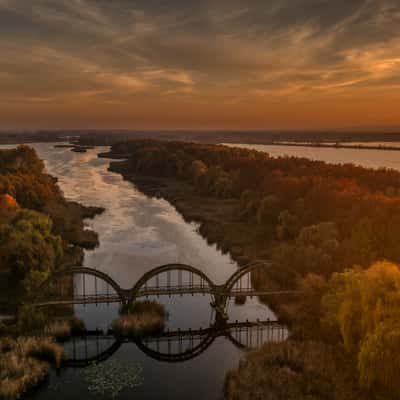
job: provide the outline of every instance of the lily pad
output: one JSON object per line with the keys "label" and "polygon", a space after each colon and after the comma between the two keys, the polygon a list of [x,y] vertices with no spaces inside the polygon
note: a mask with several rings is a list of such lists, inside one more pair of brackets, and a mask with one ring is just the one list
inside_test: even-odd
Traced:
{"label": "lily pad", "polygon": [[130,388],[135,388],[143,383],[143,369],[138,363],[131,363],[114,360],[110,360],[102,363],[92,365],[85,370],[85,379],[88,385],[88,390],[98,395],[101,395],[113,398],[117,398],[121,391]]}

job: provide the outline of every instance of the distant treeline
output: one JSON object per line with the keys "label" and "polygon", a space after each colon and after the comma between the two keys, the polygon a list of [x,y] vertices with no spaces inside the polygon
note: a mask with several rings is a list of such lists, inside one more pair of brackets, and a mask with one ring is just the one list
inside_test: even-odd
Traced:
{"label": "distant treeline", "polygon": [[282,142],[286,141],[309,142],[319,143],[327,141],[332,142],[381,142],[400,141],[400,128],[398,131],[386,132],[319,131],[257,131],[251,130],[247,131],[217,130],[160,130],[156,131],[116,130],[63,130],[22,132],[6,131],[0,132],[0,144],[16,144],[38,142],[45,142],[74,141],[79,140],[81,144],[96,145],[111,145],[122,141],[150,139],[157,140],[174,140],[213,144],[226,143],[268,144],[275,141]]}

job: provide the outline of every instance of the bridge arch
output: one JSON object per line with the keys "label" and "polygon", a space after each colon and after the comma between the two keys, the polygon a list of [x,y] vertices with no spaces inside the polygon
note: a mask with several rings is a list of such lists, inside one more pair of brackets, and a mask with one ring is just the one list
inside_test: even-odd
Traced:
{"label": "bridge arch", "polygon": [[[67,357],[65,361],[65,365],[72,368],[82,368],[105,361],[117,352],[123,344],[123,342],[111,336],[97,334],[95,335],[89,335],[78,337],[74,337],[63,346],[69,345],[70,354]],[[92,340],[96,344],[89,353],[87,343],[88,339]],[[80,350],[83,352],[83,356],[80,356],[78,347],[84,347]],[[83,342],[83,346],[79,346],[79,341]],[[101,344],[105,341],[106,347]]]}
{"label": "bridge arch", "polygon": [[[85,276],[90,276],[100,280],[108,285],[107,288],[111,287],[122,302],[126,301],[125,300],[125,291],[107,274],[95,269],[86,267],[71,267],[56,272],[51,275],[45,282],[41,284],[36,293],[30,300],[34,302],[38,301],[42,296],[46,296],[48,293],[48,291],[52,286],[54,284],[66,277],[73,277],[78,274],[83,275],[85,280]],[[96,283],[96,292],[97,290],[97,281]]]}
{"label": "bridge arch", "polygon": [[[228,295],[233,294],[234,296],[234,287],[240,282],[242,278],[248,275],[249,279],[251,279],[250,275],[253,271],[266,269],[271,267],[273,263],[266,261],[256,261],[253,263],[251,263],[241,268],[232,275],[228,280],[225,285],[226,291]],[[249,280],[246,283],[250,290],[251,281]],[[253,291],[249,290],[249,294]]]}
{"label": "bridge arch", "polygon": [[[144,274],[137,282],[130,292],[130,299],[133,301],[139,297],[149,296],[153,294],[162,295],[164,290],[166,294],[178,294],[193,293],[213,294],[213,292],[215,285],[207,275],[198,269],[189,265],[174,263],[176,264],[168,264],[153,269]],[[162,282],[161,277],[165,274],[166,282]],[[174,277],[176,278],[176,282],[174,282]],[[155,282],[150,282],[154,279]]]}

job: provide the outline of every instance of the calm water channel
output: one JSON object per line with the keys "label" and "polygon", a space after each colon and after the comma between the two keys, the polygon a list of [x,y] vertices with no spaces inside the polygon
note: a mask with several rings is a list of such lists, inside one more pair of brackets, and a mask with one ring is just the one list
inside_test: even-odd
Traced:
{"label": "calm water channel", "polygon": [[[107,170],[109,161],[96,156],[106,148],[97,148],[86,153],[73,153],[68,149],[54,148],[53,144],[34,144],[39,156],[44,159],[49,173],[57,177],[66,198],[88,205],[105,207],[106,211],[92,220],[87,220],[87,227],[99,233],[100,245],[97,249],[85,252],[84,266],[98,269],[108,274],[122,287],[129,288],[146,272],[157,266],[169,263],[183,263],[191,265],[206,273],[215,283],[223,284],[238,267],[227,254],[223,255],[215,246],[210,246],[197,232],[198,225],[186,223],[178,212],[166,200],[149,198],[119,176]],[[226,336],[222,335],[214,340],[209,347],[192,359],[181,363],[161,362],[133,343],[126,343],[113,349],[114,340],[110,338],[97,342],[79,343],[74,349],[67,343],[67,352],[78,352],[78,358],[92,357],[112,349],[106,362],[135,363],[142,367],[142,383],[135,388],[123,390],[117,398],[122,399],[157,399],[161,398],[182,399],[222,399],[224,376],[227,370],[236,366],[244,352]],[[367,167],[376,168],[386,167],[400,170],[400,152],[392,151],[341,149],[326,149],[280,146],[248,145],[234,145],[268,152],[273,156],[298,156],[335,163],[353,163]],[[167,328],[171,330],[208,328],[214,319],[209,296],[198,295],[162,297],[157,300],[164,304],[168,312]],[[47,383],[29,397],[35,399],[69,399],[73,398],[100,399],[108,397],[89,392],[84,368],[67,368],[57,374],[53,373]],[[75,315],[84,320],[89,329],[107,329],[112,321],[118,315],[119,305],[108,305],[74,306]],[[232,303],[228,307],[230,322],[238,321],[275,319],[274,313],[256,299],[248,299],[244,305]],[[276,335],[263,336],[262,341],[277,340]]]}
{"label": "calm water channel", "polygon": [[[121,287],[130,288],[147,271],[166,263],[185,263],[198,268],[216,283],[223,284],[238,268],[229,255],[223,254],[214,246],[210,246],[198,233],[196,224],[186,223],[178,212],[166,200],[150,198],[138,191],[133,184],[125,181],[118,175],[108,171],[109,160],[98,158],[97,154],[107,148],[97,148],[86,153],[74,153],[64,148],[54,148],[54,144],[34,144],[39,156],[45,161],[48,172],[59,179],[59,184],[66,198],[83,204],[104,207],[106,212],[92,220],[87,220],[87,227],[99,233],[100,245],[97,249],[85,252],[84,266],[98,269],[109,274]],[[221,334],[202,352],[193,359],[179,363],[162,362],[150,356],[133,343],[126,343],[111,351],[106,362],[137,363],[142,367],[142,383],[135,388],[123,390],[117,398],[122,399],[138,398],[143,399],[222,399],[224,376],[227,370],[236,366],[243,353],[239,345]],[[181,296],[161,297],[157,300],[165,305],[168,312],[167,330],[195,330],[207,328],[212,324],[214,316],[210,305],[211,297],[202,295],[187,295]],[[68,399],[75,398],[98,399],[107,397],[90,392],[85,377],[85,368],[66,368],[57,374],[53,373],[47,383],[29,397],[36,399]],[[118,314],[119,304],[74,306],[75,315],[84,321],[89,329],[106,329]],[[249,299],[242,305],[230,304],[228,309],[231,322],[237,321],[275,320],[275,315],[255,298]],[[78,353],[77,358],[95,357],[113,346],[114,341],[110,338],[99,342],[95,339],[80,343],[73,349],[71,343],[65,345],[69,353]],[[277,340],[277,334],[263,335],[262,341]],[[169,345],[161,343],[160,347]]]}

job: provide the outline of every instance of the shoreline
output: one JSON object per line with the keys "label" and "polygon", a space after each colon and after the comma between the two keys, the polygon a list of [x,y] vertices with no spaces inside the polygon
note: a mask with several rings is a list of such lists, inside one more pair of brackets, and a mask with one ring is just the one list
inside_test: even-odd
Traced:
{"label": "shoreline", "polygon": [[[276,146],[298,147],[313,148],[330,148],[337,149],[368,150],[396,151],[400,151],[400,146],[388,146],[380,145],[378,146],[374,145],[370,146],[365,141],[366,145],[347,145],[344,143],[310,143],[288,142],[267,142],[263,143],[244,143],[242,144],[248,145]],[[227,142],[222,144],[231,146],[236,144],[237,145],[242,143],[233,143]]]}
{"label": "shoreline", "polygon": [[[119,173],[126,180],[133,183],[141,192],[150,197],[162,198],[168,201],[182,216],[186,222],[194,222],[200,224],[199,229],[201,236],[211,244],[216,244],[219,249],[224,253],[230,253],[231,257],[240,266],[244,266],[249,262],[253,261],[250,256],[246,256],[243,251],[234,246],[227,240],[223,240],[222,232],[213,232],[213,224],[218,222],[216,217],[221,214],[221,208],[223,207],[226,214],[234,208],[236,203],[234,200],[223,200],[197,195],[193,189],[188,183],[176,180],[129,173],[124,167],[122,162],[110,162],[109,171]],[[237,221],[231,220],[226,223],[245,225]],[[198,207],[201,202],[203,210]],[[215,207],[218,211],[210,211]],[[115,155],[111,157],[115,160]]]}
{"label": "shoreline", "polygon": [[[193,222],[199,224],[198,233],[206,240],[209,245],[214,245],[224,254],[229,254],[233,261],[241,268],[252,262],[263,260],[270,260],[264,248],[264,254],[256,245],[259,233],[257,229],[251,229],[248,224],[235,217],[238,202],[234,199],[217,199],[211,196],[199,195],[190,184],[181,180],[130,173],[124,161],[110,161],[109,171],[122,175],[123,179],[132,183],[146,196],[165,199],[174,207],[187,223]],[[268,306],[276,315],[278,319],[290,329],[292,322],[284,310],[285,302],[274,296],[260,297],[260,301]],[[274,271],[272,268],[264,278],[263,284],[268,284],[271,290],[279,290],[283,288],[274,278]],[[98,156],[105,158],[118,159],[119,155],[115,155],[110,152]],[[125,154],[122,158],[126,159]]]}

